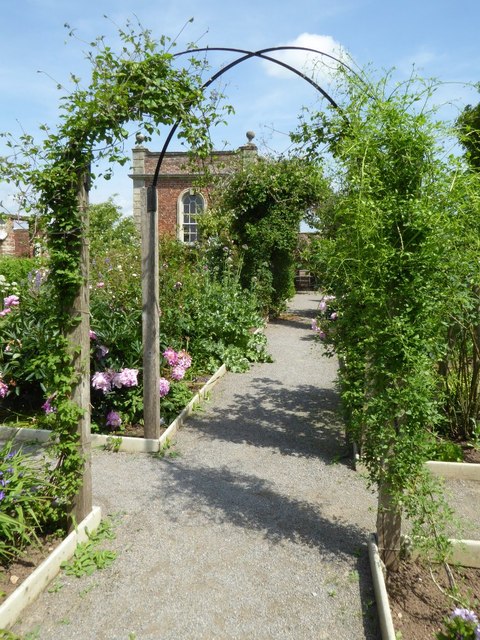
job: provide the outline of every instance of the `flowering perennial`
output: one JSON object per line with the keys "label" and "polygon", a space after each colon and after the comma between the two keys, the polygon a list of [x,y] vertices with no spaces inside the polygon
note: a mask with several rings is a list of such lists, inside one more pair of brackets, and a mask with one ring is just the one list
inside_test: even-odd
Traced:
{"label": "flowering perennial", "polygon": [[12,294],[4,298],[4,307],[2,311],[0,311],[0,317],[4,317],[12,311],[12,307],[19,306],[20,302],[19,296],[17,295]]}
{"label": "flowering perennial", "polygon": [[[192,360],[191,356],[184,350],[177,352],[172,348],[170,347],[163,352],[163,355],[168,364],[171,368],[170,376],[172,380],[179,381],[183,379],[187,369],[191,366]],[[167,395],[170,389],[170,384],[166,378],[161,378],[160,383],[160,397]]]}
{"label": "flowering perennial", "polygon": [[8,385],[2,381],[1,376],[0,377],[0,398],[4,398],[7,394],[8,390]]}
{"label": "flowering perennial", "polygon": [[456,607],[450,616],[444,620],[445,630],[436,634],[437,640],[480,640],[480,623],[478,617],[474,611],[460,607]]}
{"label": "flowering perennial", "polygon": [[106,424],[107,426],[116,427],[120,427],[122,423],[122,421],[121,417],[119,413],[113,410],[111,410],[107,415],[106,420]]}
{"label": "flowering perennial", "polygon": [[138,385],[138,369],[131,369],[125,368],[118,372],[112,370],[108,370],[103,372],[97,372],[93,374],[91,381],[94,389],[103,391],[105,394],[110,392],[113,388],[132,387]]}
{"label": "flowering perennial", "polygon": [[170,385],[169,381],[165,378],[161,377],[159,383],[159,393],[161,398],[166,396],[168,393],[170,389]]}

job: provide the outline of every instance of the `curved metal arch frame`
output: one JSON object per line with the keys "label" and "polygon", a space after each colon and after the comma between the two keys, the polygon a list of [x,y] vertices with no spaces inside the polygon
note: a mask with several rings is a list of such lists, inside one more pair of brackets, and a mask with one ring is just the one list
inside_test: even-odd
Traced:
{"label": "curved metal arch frame", "polygon": [[[158,392],[160,365],[159,340],[159,319],[160,315],[158,291],[159,286],[158,251],[158,223],[156,191],[159,173],[166,151],[175,132],[182,120],[178,120],[172,128],[161,151],[152,183],[146,190],[146,215],[142,225],[142,319],[144,386],[144,421],[145,437],[158,440],[160,436],[160,397]],[[330,103],[333,107],[339,109],[339,107],[330,95],[319,85],[289,64],[271,57],[267,54],[276,51],[293,49],[309,51],[326,56],[336,61],[358,76],[352,69],[333,56],[317,50],[301,47],[277,47],[256,51],[251,51],[229,48],[210,48],[189,50],[178,53],[173,57],[205,51],[226,51],[240,53],[242,55],[217,72],[202,85],[202,90],[206,88],[219,77],[235,66],[248,59],[255,57],[270,61],[291,71],[302,78],[317,89]]]}
{"label": "curved metal arch frame", "polygon": [[[234,60],[211,76],[202,86],[201,89],[205,89],[226,72],[243,62],[249,59],[256,57],[269,61],[281,66],[294,73],[313,86],[335,109],[340,109],[339,106],[326,90],[322,88],[319,84],[291,65],[276,59],[266,54],[278,51],[302,51],[314,53],[327,57],[344,67],[346,70],[360,78],[359,74],[343,61],[333,55],[312,48],[293,46],[281,46],[252,51],[237,48],[225,47],[208,47],[186,50],[175,53],[172,57],[178,57],[189,54],[214,51],[221,51],[243,54]],[[178,120],[171,129],[162,148],[151,184],[147,189],[147,210],[151,211],[156,210],[156,189],[161,167],[166,153],[174,134],[182,120]]]}

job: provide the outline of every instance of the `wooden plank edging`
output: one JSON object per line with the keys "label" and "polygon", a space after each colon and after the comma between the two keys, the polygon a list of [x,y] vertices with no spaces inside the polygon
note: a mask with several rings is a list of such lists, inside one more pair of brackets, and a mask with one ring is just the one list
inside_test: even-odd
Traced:
{"label": "wooden plank edging", "polygon": [[59,572],[62,562],[69,560],[73,555],[78,544],[88,539],[88,534],[95,530],[99,526],[101,519],[101,508],[95,505],[89,514],[54,550],[16,589],[0,606],[0,629],[8,629],[14,624],[24,609],[35,600]]}
{"label": "wooden plank edging", "polygon": [[[157,453],[167,440],[172,438],[175,433],[184,423],[195,407],[207,394],[226,372],[226,367],[224,363],[209,379],[205,384],[194,396],[173,422],[169,426],[159,439],[151,439],[91,433],[91,444],[95,447],[103,447],[113,443],[115,450],[134,453]],[[28,441],[47,443],[53,433],[49,430],[33,429],[22,427],[12,427],[0,425],[0,435],[4,434],[8,437],[23,442]]]}

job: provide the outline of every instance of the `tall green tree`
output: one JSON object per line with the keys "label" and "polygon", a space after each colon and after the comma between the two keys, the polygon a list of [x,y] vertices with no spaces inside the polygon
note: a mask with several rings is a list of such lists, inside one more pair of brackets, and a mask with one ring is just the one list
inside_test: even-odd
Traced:
{"label": "tall green tree", "polygon": [[[461,143],[464,148],[467,161],[476,171],[480,171],[480,101],[476,106],[467,105],[457,120],[457,125],[459,133],[459,138]],[[480,91],[480,84],[477,86]]]}

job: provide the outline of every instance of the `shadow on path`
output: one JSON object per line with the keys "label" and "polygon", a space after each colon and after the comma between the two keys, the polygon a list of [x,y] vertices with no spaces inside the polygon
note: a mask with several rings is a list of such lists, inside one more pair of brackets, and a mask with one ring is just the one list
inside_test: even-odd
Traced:
{"label": "shadow on path", "polygon": [[[375,617],[374,598],[369,566],[365,531],[352,523],[323,512],[333,508],[328,496],[319,497],[318,504],[292,498],[277,491],[275,484],[250,474],[232,471],[225,467],[220,468],[200,466],[193,468],[191,459],[184,459],[166,460],[166,473],[170,480],[165,491],[164,481],[157,488],[157,498],[161,507],[172,522],[183,523],[186,516],[193,521],[210,521],[219,526],[227,522],[239,528],[259,532],[263,538],[275,545],[287,542],[317,549],[319,554],[334,566],[338,564],[340,577],[340,564],[345,559],[358,573],[365,637],[373,640],[379,637]],[[180,494],[186,506],[180,515],[174,498]]]}
{"label": "shadow on path", "polygon": [[275,448],[283,455],[311,457],[319,457],[329,463],[341,461],[346,465],[350,464],[348,451],[338,412],[338,395],[335,390],[311,385],[302,385],[292,388],[287,388],[276,379],[264,378],[253,378],[247,392],[236,393],[227,407],[216,407],[214,412],[208,412],[204,415],[198,414],[190,420],[193,427],[207,437],[237,443],[245,443],[259,447]]}

